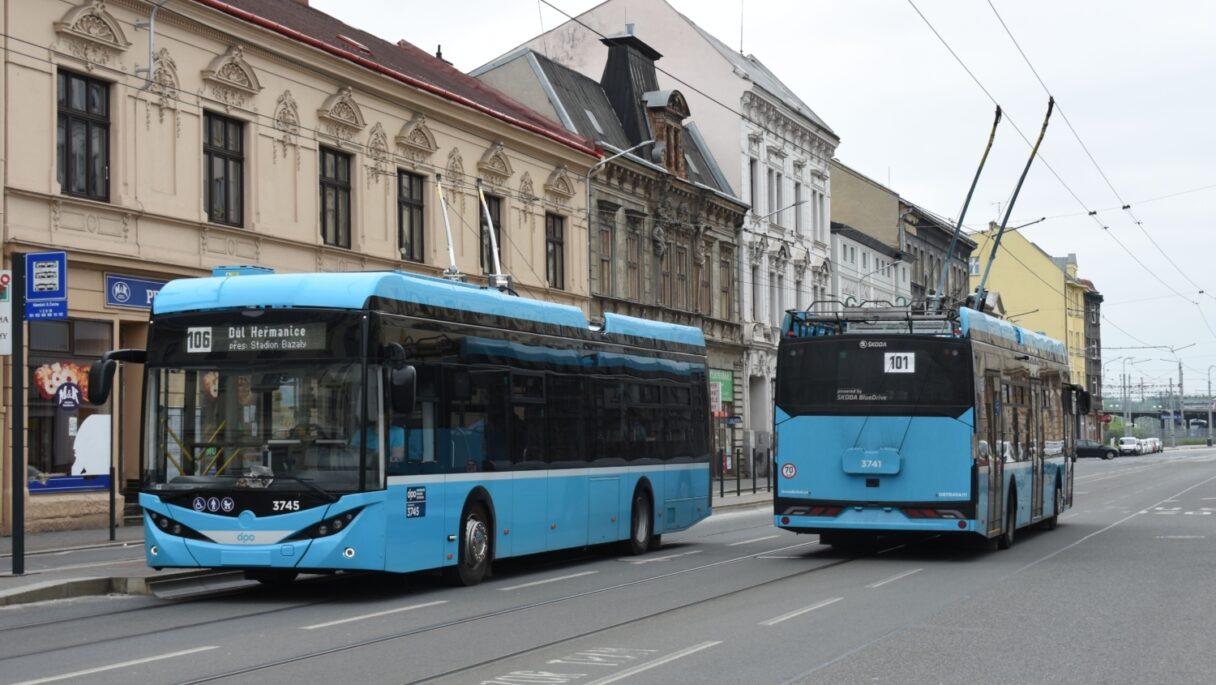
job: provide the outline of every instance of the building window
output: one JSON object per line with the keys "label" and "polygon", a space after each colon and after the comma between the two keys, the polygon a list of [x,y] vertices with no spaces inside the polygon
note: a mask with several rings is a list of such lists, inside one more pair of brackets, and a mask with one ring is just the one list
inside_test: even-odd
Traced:
{"label": "building window", "polygon": [[64,194],[108,202],[109,158],[109,118],[108,86],[106,82],[64,71],[58,71],[57,167],[58,181]]}
{"label": "building window", "polygon": [[424,262],[424,203],[423,198],[424,180],[422,176],[402,171],[398,171],[398,223],[400,259],[409,261]]}
{"label": "building window", "polygon": [[674,281],[673,306],[678,309],[688,310],[688,248],[683,246],[676,246],[674,250]]}
{"label": "building window", "polygon": [[795,232],[797,236],[802,236],[804,228],[803,223],[802,194],[802,184],[795,181],[794,188],[794,205],[793,210],[794,216]]}
{"label": "building window", "polygon": [[614,254],[614,240],[615,218],[614,214],[602,209],[598,232],[599,240],[599,292],[610,296],[614,294],[613,283],[613,273],[612,262]]}
{"label": "building window", "polygon": [[972,256],[968,258],[969,266],[969,272],[971,276],[976,276],[980,275],[979,256]]}
{"label": "building window", "polygon": [[[33,321],[29,322],[28,431],[29,465],[38,471],[40,481],[52,476],[81,475],[107,475],[110,464],[111,403],[96,407],[86,402],[79,402],[71,409],[70,395],[76,391],[87,396],[87,377],[90,363],[112,347],[112,326],[110,322],[70,319],[61,321]],[[59,488],[35,481],[30,484],[31,493],[43,490],[54,491]],[[97,479],[96,488],[105,489],[105,482]]]}
{"label": "building window", "polygon": [[751,270],[751,283],[750,283],[752,311],[751,312],[753,321],[759,321],[762,315],[761,308],[761,285],[759,282],[760,272],[758,266],[753,266]]}
{"label": "building window", "polygon": [[759,194],[758,183],[757,160],[753,158],[749,158],[748,162],[749,176],[749,185],[750,193],[749,200],[752,204],[752,211],[756,213]]}
{"label": "building window", "polygon": [[783,209],[782,188],[783,182],[782,173],[770,168],[768,171],[768,204],[767,212],[771,223],[780,226],[784,225],[781,214]]}
{"label": "building window", "polygon": [[659,283],[658,304],[669,307],[673,304],[672,294],[673,274],[673,268],[672,264],[674,260],[672,245],[668,243],[667,248],[662,256],[659,260]]}
{"label": "building window", "polygon": [[781,291],[781,279],[776,272],[770,272],[769,276],[770,280],[770,309],[769,324],[773,325],[779,320]]}
{"label": "building window", "polygon": [[546,274],[549,287],[560,289],[564,288],[564,230],[565,220],[562,216],[546,213]]}
{"label": "building window", "polygon": [[351,184],[350,174],[351,164],[351,156],[322,146],[319,151],[320,158],[321,231],[324,244],[349,249],[351,245],[351,223],[350,206]]}
{"label": "building window", "polygon": [[627,218],[626,253],[626,298],[632,301],[639,301],[641,289],[641,233],[643,217],[630,214]]}
{"label": "building window", "polygon": [[204,112],[204,125],[203,148],[205,171],[204,204],[209,222],[241,227],[243,220],[243,122],[210,112]]}
{"label": "building window", "polygon": [[480,255],[480,265],[483,273],[491,273],[494,268],[495,261],[493,253],[493,248],[486,217],[486,207],[493,225],[494,239],[498,246],[499,258],[499,265],[502,266],[502,256],[504,252],[502,240],[501,197],[485,194],[485,208],[478,212],[479,220],[479,233],[481,246]]}
{"label": "building window", "polygon": [[712,316],[711,286],[712,250],[708,244],[705,248],[705,258],[695,264],[695,270],[697,286],[697,300],[695,304],[695,309],[704,316]]}
{"label": "building window", "polygon": [[719,288],[719,299],[717,311],[718,317],[727,320],[733,318],[733,262],[732,255],[724,250],[719,260],[719,272],[718,276]]}

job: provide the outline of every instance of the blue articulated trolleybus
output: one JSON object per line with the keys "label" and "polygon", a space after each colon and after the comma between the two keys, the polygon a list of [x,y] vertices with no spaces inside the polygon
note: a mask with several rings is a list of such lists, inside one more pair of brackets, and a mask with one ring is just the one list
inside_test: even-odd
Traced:
{"label": "blue articulated trolleybus", "polygon": [[835,313],[789,312],[785,318],[777,368],[775,466],[779,474],[774,513],[776,526],[800,533],[818,533],[823,543],[841,545],[863,543],[888,534],[964,534],[986,538],[1004,549],[1012,544],[1016,529],[1036,524],[1052,529],[1072,500],[1074,409],[1085,393],[1069,382],[1066,349],[1062,343],[966,307],[939,313],[915,313],[907,307],[865,307]]}
{"label": "blue articulated trolleybus", "polygon": [[710,515],[709,419],[705,345],[701,330],[609,314],[600,326],[590,326],[580,309],[507,295],[497,290],[398,272],[220,276],[172,281],[155,298],[147,349],[111,351],[90,372],[94,401],[105,401],[117,361],[145,363],[142,490],[147,560],[152,567],[214,567],[243,569],[256,580],[285,580],[301,571],[376,570],[399,572],[444,568],[465,585],[483,580],[493,559],[619,541],[636,554],[657,546],[662,533],[681,530]]}

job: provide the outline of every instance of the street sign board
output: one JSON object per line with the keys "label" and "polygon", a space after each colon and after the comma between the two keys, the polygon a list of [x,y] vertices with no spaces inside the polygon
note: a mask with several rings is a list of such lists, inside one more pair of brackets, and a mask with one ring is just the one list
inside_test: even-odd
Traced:
{"label": "street sign board", "polygon": [[26,320],[67,319],[67,260],[65,252],[29,253],[25,255],[26,280],[24,316]]}
{"label": "street sign board", "polygon": [[116,274],[106,273],[105,278],[105,303],[106,307],[146,310],[150,310],[155,296],[166,281]]}
{"label": "street sign board", "polygon": [[12,354],[12,295],[11,291],[12,277],[12,270],[0,270],[0,356],[8,356]]}

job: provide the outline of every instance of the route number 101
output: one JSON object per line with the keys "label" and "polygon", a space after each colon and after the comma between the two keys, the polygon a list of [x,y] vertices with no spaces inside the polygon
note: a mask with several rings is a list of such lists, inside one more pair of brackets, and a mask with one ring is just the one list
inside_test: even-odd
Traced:
{"label": "route number 101", "polygon": [[915,353],[910,353],[889,352],[884,354],[884,373],[915,373]]}

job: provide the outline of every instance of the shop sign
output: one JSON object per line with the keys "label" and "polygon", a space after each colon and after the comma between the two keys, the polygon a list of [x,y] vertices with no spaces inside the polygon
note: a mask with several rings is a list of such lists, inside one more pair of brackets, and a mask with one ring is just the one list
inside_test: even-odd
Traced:
{"label": "shop sign", "polygon": [[116,274],[105,274],[105,306],[113,308],[120,308],[144,310],[150,310],[154,299],[159,290],[165,285],[166,281]]}
{"label": "shop sign", "polygon": [[708,379],[710,383],[716,383],[721,385],[721,401],[724,403],[729,403],[734,401],[733,392],[733,372],[729,370],[710,368]]}

